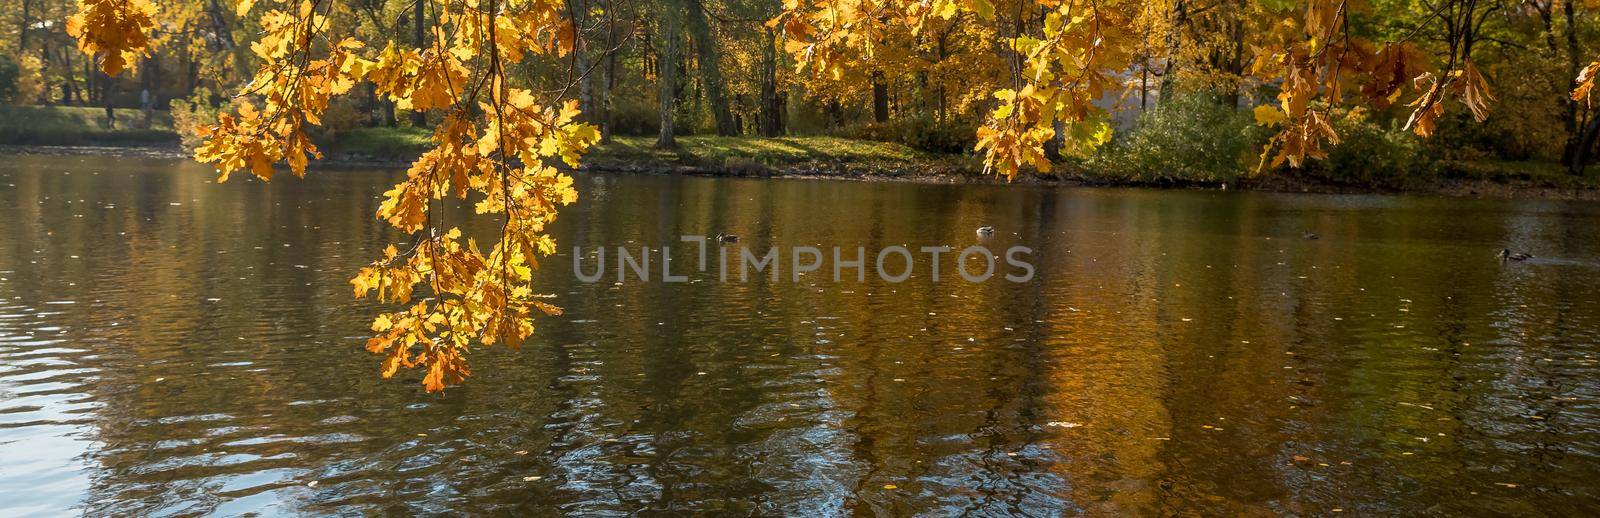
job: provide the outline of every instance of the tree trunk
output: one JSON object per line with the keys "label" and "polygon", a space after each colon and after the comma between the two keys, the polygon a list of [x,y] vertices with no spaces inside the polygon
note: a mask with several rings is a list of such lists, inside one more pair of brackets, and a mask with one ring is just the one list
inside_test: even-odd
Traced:
{"label": "tree trunk", "polygon": [[717,134],[725,136],[738,135],[738,128],[725,94],[718,58],[718,49],[710,29],[702,0],[685,0],[685,13],[687,17],[688,29],[696,44],[697,58],[705,100],[714,116]]}
{"label": "tree trunk", "polygon": [[391,127],[397,127],[394,105],[387,97],[377,93],[376,85],[367,82],[364,88],[364,94],[367,99],[367,104],[372,107],[373,116],[369,118],[369,123],[374,126]]}
{"label": "tree trunk", "polygon": [[1173,83],[1176,75],[1177,59],[1181,49],[1181,39],[1180,32],[1187,19],[1186,0],[1176,0],[1173,6],[1173,21],[1167,37],[1168,50],[1159,86],[1158,103],[1164,105],[1170,100],[1173,94]]}
{"label": "tree trunk", "polygon": [[[420,53],[426,50],[426,30],[427,26],[425,8],[427,2],[420,0],[414,2],[413,21],[413,35],[414,45]],[[413,110],[410,117],[413,127],[422,128],[427,126],[426,115],[422,110]]]}
{"label": "tree trunk", "polygon": [[61,50],[62,55],[63,71],[64,79],[61,92],[62,98],[60,103],[64,106],[71,105],[73,101],[74,96],[80,89],[77,84],[77,80],[72,60],[73,50],[69,47],[63,46]]}
{"label": "tree trunk", "polygon": [[[1245,48],[1244,44],[1246,36],[1242,18],[1233,17],[1228,21],[1229,31],[1232,36],[1233,43],[1229,48],[1230,53],[1226,62],[1228,74],[1232,77],[1237,79],[1224,97],[1227,105],[1231,108],[1238,108],[1241,100],[1241,88],[1244,82],[1238,79],[1242,78],[1245,68]],[[1241,2],[1237,2],[1234,7],[1242,13],[1249,8]]]}
{"label": "tree trunk", "polygon": [[72,100],[72,94],[75,87],[75,77],[71,64],[69,60],[63,69],[64,73],[64,79],[61,84],[60,99],[60,105],[65,106],[71,105]]}
{"label": "tree trunk", "polygon": [[883,75],[881,71],[874,71],[871,76],[872,100],[872,105],[874,117],[874,121],[878,123],[887,123],[889,116],[889,103],[887,87]]}
{"label": "tree trunk", "polygon": [[1052,122],[1052,127],[1055,133],[1053,137],[1044,143],[1043,149],[1046,160],[1053,162],[1059,162],[1063,159],[1062,151],[1064,143],[1066,128],[1066,123],[1060,120],[1056,120]]}
{"label": "tree trunk", "polygon": [[[249,77],[250,72],[247,67],[247,62],[242,53],[243,49],[238,48],[232,36],[230,27],[224,15],[225,11],[217,0],[210,0],[206,9],[212,24],[216,40],[221,43],[222,49],[229,53],[236,77]],[[217,78],[213,83],[214,88],[220,93],[227,82],[224,78]]]}
{"label": "tree trunk", "polygon": [[590,61],[588,39],[583,29],[588,27],[588,17],[589,5],[587,0],[572,0],[572,20],[575,26],[573,56],[574,73],[578,74],[578,90],[577,95],[582,116],[585,121],[594,122],[595,112],[593,94],[593,84],[590,74]]}
{"label": "tree trunk", "polygon": [[199,85],[200,71],[200,67],[198,61],[192,53],[185,51],[185,98],[192,96]]}
{"label": "tree trunk", "polygon": [[107,129],[115,129],[115,115],[113,103],[115,80],[111,77],[100,72],[99,79],[103,85],[101,92],[101,101],[103,105],[106,118],[105,124]]}
{"label": "tree trunk", "polygon": [[95,64],[95,59],[90,56],[84,56],[84,73],[86,85],[86,93],[85,106],[91,107],[105,104],[107,98],[106,93],[106,77]]}
{"label": "tree trunk", "polygon": [[659,83],[659,105],[660,125],[656,147],[669,149],[676,148],[674,120],[676,89],[676,75],[679,50],[679,7],[675,0],[669,0],[659,4],[663,12],[659,16],[660,31],[657,52],[657,76]]}
{"label": "tree trunk", "polygon": [[[937,120],[941,123],[945,122],[947,118],[948,105],[946,87],[946,81],[941,79],[936,86],[937,94]],[[949,30],[939,36],[937,48],[937,63],[942,63],[948,58],[947,45],[947,38]]]}
{"label": "tree trunk", "polygon": [[[1583,153],[1581,148],[1586,140],[1577,132],[1580,124],[1578,109],[1580,104],[1571,97],[1566,88],[1558,90],[1566,109],[1564,123],[1569,138],[1563,149],[1563,158],[1574,164],[1573,174],[1581,174],[1583,166]],[[1581,58],[1577,35],[1574,8],[1571,1],[1563,2],[1567,25],[1565,30],[1566,34],[1568,70],[1566,78],[1577,78],[1581,64]],[[1547,20],[1546,25],[1550,25]]]}
{"label": "tree trunk", "polygon": [[18,49],[16,54],[21,57],[26,51],[28,46],[29,40],[31,20],[31,0],[22,0],[22,11],[19,35],[19,40]]}
{"label": "tree trunk", "polygon": [[1140,102],[1139,107],[1141,113],[1145,111],[1147,106],[1149,74],[1149,64],[1147,58],[1141,66],[1140,93]]}
{"label": "tree trunk", "polygon": [[[52,68],[50,42],[46,40],[41,43],[38,58],[40,66],[40,73],[43,79],[49,77],[49,72]],[[54,101],[51,91],[51,86],[48,79],[44,79],[41,85],[40,100],[46,105],[53,105]]]}
{"label": "tree trunk", "polygon": [[613,0],[604,0],[603,6],[606,17],[607,28],[605,48],[605,76],[604,87],[601,93],[600,112],[597,118],[600,124],[602,142],[609,142],[613,136],[615,123],[613,112],[613,103],[616,74],[616,61],[615,52],[617,33],[614,10]]}
{"label": "tree trunk", "polygon": [[142,114],[142,120],[137,123],[141,129],[149,129],[153,122],[153,111],[156,100],[155,95],[160,72],[159,67],[159,62],[153,55],[144,57],[144,65],[139,75],[142,81],[140,96]]}
{"label": "tree trunk", "polygon": [[1582,175],[1586,165],[1592,158],[1591,154],[1600,140],[1600,117],[1594,117],[1589,121],[1575,145],[1569,161],[1567,163],[1569,172],[1574,175]]}
{"label": "tree trunk", "polygon": [[762,136],[769,137],[777,137],[783,133],[781,112],[783,108],[777,92],[776,76],[777,66],[776,33],[773,28],[767,27],[766,32],[766,38],[762,57],[763,75],[761,90],[761,106],[760,129]]}

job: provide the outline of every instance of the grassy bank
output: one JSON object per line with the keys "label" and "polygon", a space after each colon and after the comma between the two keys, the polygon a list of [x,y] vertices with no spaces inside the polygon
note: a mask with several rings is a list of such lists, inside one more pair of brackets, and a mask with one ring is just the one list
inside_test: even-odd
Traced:
{"label": "grassy bank", "polygon": [[[822,136],[772,138],[701,136],[680,136],[676,150],[656,149],[653,137],[617,136],[585,157],[584,167],[592,170],[649,173],[749,176],[821,177],[971,183],[996,183],[1004,181],[982,173],[980,161],[974,156],[928,153],[900,144]],[[1552,197],[1600,199],[1600,168],[1591,167],[1584,175],[1570,175],[1558,164],[1545,162],[1489,160],[1430,162],[1425,173],[1408,175],[1373,175],[1349,174],[1358,165],[1347,165],[1342,175],[1315,168],[1253,175],[1247,171],[1218,168],[1199,174],[1180,168],[1155,175],[1130,174],[1116,166],[1126,160],[1109,154],[1098,159],[1060,164],[1057,176],[1025,176],[1022,182],[1208,188],[1223,187],[1280,191],[1336,192],[1428,192],[1461,195]],[[177,140],[168,114],[157,111],[149,129],[133,129],[138,110],[119,110],[117,128],[104,128],[102,109],[73,107],[0,107],[0,144],[35,146],[172,146]],[[331,161],[402,167],[430,146],[430,131],[408,128],[360,128],[324,140],[321,145]],[[1180,152],[1163,160],[1180,160]]]}
{"label": "grassy bank", "polygon": [[115,109],[116,124],[107,128],[104,108],[79,107],[10,106],[0,104],[0,144],[51,146],[109,145],[114,146],[154,146],[175,145],[179,142],[169,114],[162,110],[153,111],[149,127],[139,128],[145,116],[141,111],[132,109]]}
{"label": "grassy bank", "polygon": [[[976,174],[982,171],[978,162],[971,157],[925,153],[900,144],[819,136],[767,138],[694,135],[678,137],[676,150],[656,149],[654,137],[618,136],[592,150],[584,159],[586,168],[616,171],[755,176],[781,175],[856,176],[881,176],[885,177]],[[362,128],[347,133],[323,146],[330,154],[359,161],[377,161],[418,155],[430,145],[428,131],[409,128]]]}
{"label": "grassy bank", "polygon": [[[774,138],[699,136],[679,137],[677,150],[657,149],[652,137],[617,136],[585,157],[585,167],[593,170],[650,173],[749,176],[820,177],[972,183],[1001,183],[1005,180],[982,174],[981,162],[974,156],[926,153],[900,144],[819,136]],[[1244,169],[1206,178],[1189,178],[1185,176],[1139,177],[1097,166],[1093,160],[1061,164],[1057,176],[1025,176],[1021,182],[1170,187],[1231,188],[1300,192],[1412,192],[1475,196],[1600,199],[1600,168],[1591,167],[1584,175],[1569,175],[1560,164],[1534,161],[1479,160],[1475,161],[1442,161],[1430,167],[1430,173],[1405,183],[1349,181],[1348,176],[1332,177],[1311,169],[1253,175]],[[359,161],[384,162],[416,156],[429,146],[429,132],[407,128],[369,128],[352,131],[325,146],[333,158]]]}

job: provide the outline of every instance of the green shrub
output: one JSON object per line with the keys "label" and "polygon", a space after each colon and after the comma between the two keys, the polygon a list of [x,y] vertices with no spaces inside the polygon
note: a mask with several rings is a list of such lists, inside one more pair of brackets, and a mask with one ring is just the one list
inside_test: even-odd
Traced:
{"label": "green shrub", "polygon": [[613,135],[646,136],[658,134],[660,129],[660,115],[656,107],[635,103],[616,103],[611,114],[613,124],[612,131]]}
{"label": "green shrub", "polygon": [[1494,62],[1486,67],[1485,75],[1496,79],[1492,84],[1495,100],[1488,104],[1487,118],[1480,122],[1463,106],[1454,102],[1447,103],[1444,116],[1440,118],[1434,135],[1424,141],[1424,145],[1434,156],[1447,160],[1560,160],[1567,137],[1564,121],[1569,92],[1573,86],[1564,59],[1544,53],[1527,53],[1512,62]]}
{"label": "green shrub", "polygon": [[1180,181],[1218,182],[1231,180],[1254,168],[1268,133],[1255,123],[1249,111],[1235,108],[1206,93],[1179,96],[1141,115],[1133,129],[1121,134],[1089,162],[1089,167],[1102,173],[1143,181],[1161,182]]}
{"label": "green shrub", "polygon": [[196,88],[188,99],[172,99],[169,104],[174,130],[178,135],[182,147],[186,150],[192,150],[202,143],[198,133],[198,128],[215,124],[221,108],[213,99],[214,95],[205,87]]}
{"label": "green shrub", "polygon": [[976,143],[975,128],[972,124],[956,122],[940,122],[930,115],[918,115],[893,120],[883,123],[871,123],[847,128],[842,134],[850,138],[899,143],[918,150],[938,153],[959,154],[972,151]]}
{"label": "green shrub", "polygon": [[16,60],[8,55],[0,54],[0,102],[8,103],[12,103],[16,102],[18,81],[21,76],[21,68]]}
{"label": "green shrub", "polygon": [[33,56],[24,56],[19,59],[8,55],[0,55],[0,103],[15,105],[35,105],[42,95],[44,87],[40,60]]}
{"label": "green shrub", "polygon": [[1406,187],[1431,178],[1437,170],[1436,163],[1429,155],[1419,137],[1401,128],[1398,121],[1375,121],[1362,110],[1355,110],[1334,122],[1334,130],[1340,137],[1340,143],[1327,148],[1328,156],[1325,160],[1315,161],[1307,166],[1308,172],[1331,181],[1375,186]]}
{"label": "green shrub", "polygon": [[325,141],[330,140],[341,134],[354,130],[365,125],[370,117],[368,113],[361,111],[357,99],[347,96],[333,98],[325,111],[321,114],[320,125],[310,127],[312,137],[318,141]]}

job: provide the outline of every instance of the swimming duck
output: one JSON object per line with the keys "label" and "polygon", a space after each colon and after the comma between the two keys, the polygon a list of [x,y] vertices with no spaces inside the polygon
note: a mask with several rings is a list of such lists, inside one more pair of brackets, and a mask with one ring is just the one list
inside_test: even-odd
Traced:
{"label": "swimming duck", "polygon": [[1502,261],[1510,260],[1515,261],[1524,261],[1534,257],[1533,255],[1520,252],[1513,252],[1508,249],[1501,249],[1497,255]]}
{"label": "swimming duck", "polygon": [[981,236],[988,236],[994,234],[994,228],[991,226],[980,226],[976,231],[977,234]]}
{"label": "swimming duck", "polygon": [[739,241],[739,237],[736,235],[721,233],[720,232],[714,236],[717,242],[722,243],[735,243]]}

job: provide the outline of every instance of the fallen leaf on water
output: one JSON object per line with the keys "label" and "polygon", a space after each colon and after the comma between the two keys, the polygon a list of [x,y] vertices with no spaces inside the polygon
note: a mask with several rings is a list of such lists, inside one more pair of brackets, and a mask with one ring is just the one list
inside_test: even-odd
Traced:
{"label": "fallen leaf on water", "polygon": [[525,482],[529,482],[541,480],[543,478],[540,476],[527,476],[522,478]]}
{"label": "fallen leaf on water", "polygon": [[897,489],[897,486],[894,484],[885,484],[882,489],[888,490],[892,490]]}

